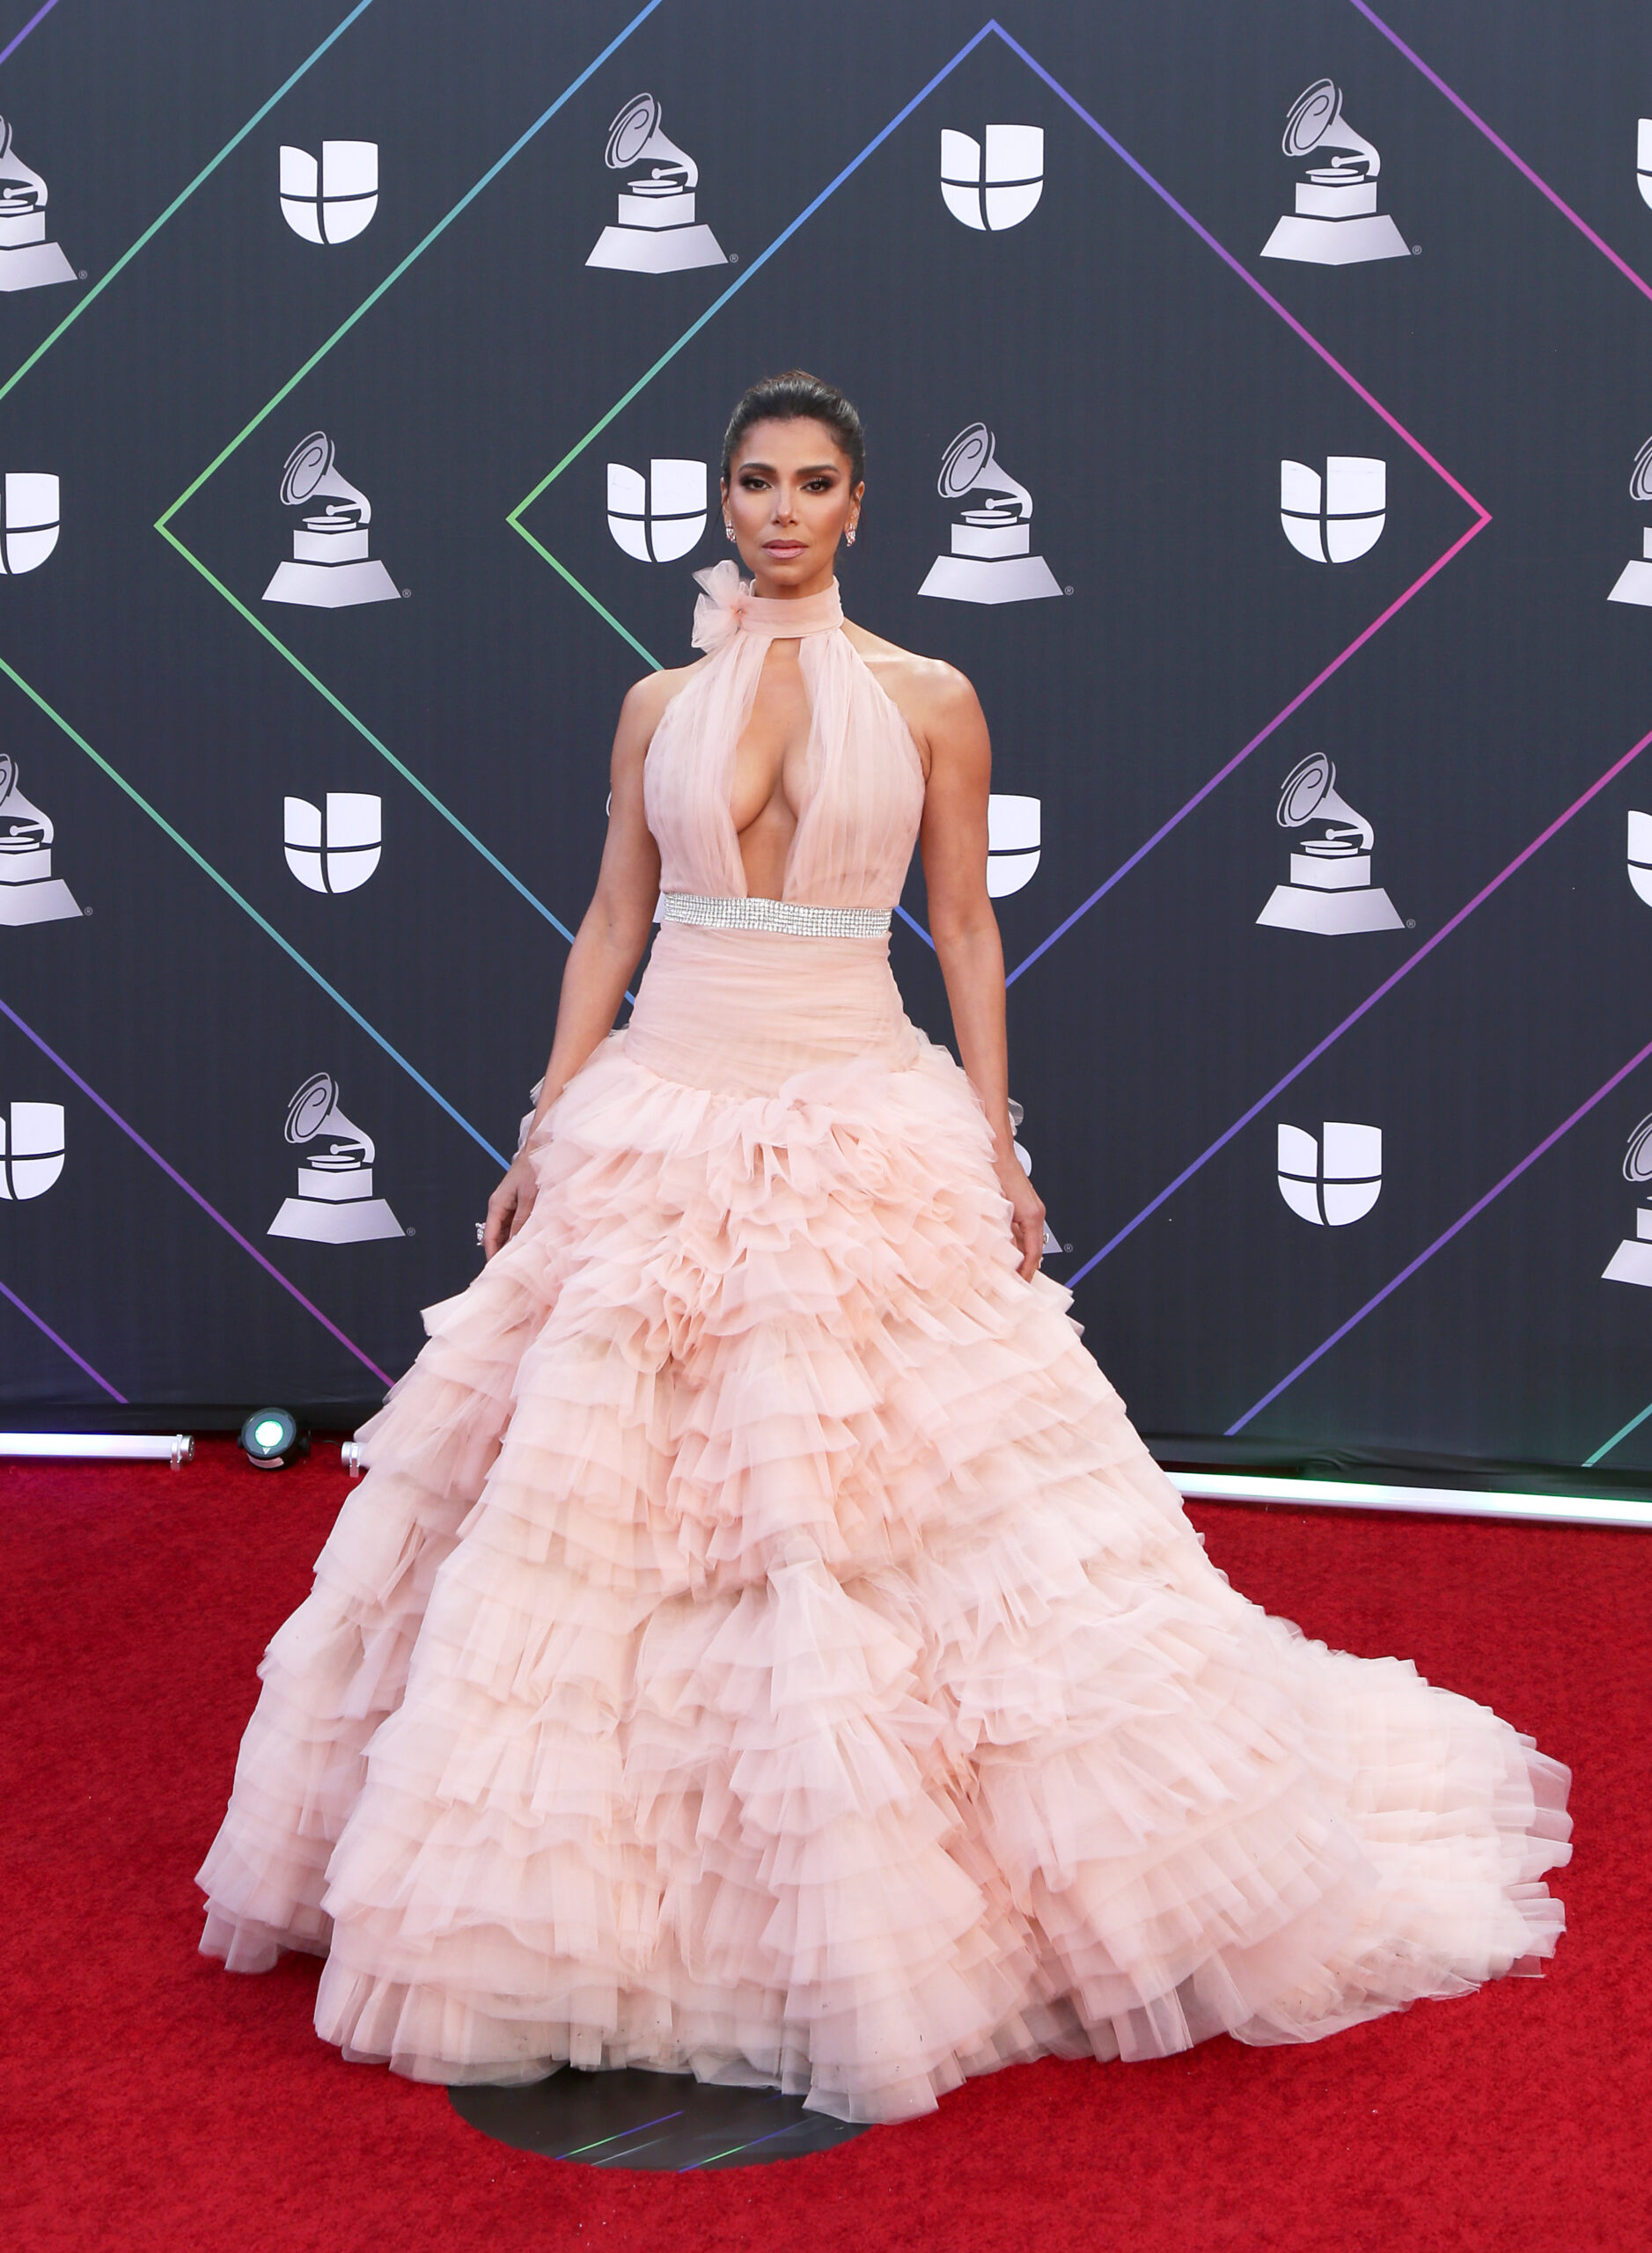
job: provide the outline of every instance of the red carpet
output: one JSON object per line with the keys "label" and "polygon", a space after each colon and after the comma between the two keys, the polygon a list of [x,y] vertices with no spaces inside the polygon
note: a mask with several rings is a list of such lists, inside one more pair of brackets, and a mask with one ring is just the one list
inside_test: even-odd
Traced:
{"label": "red carpet", "polygon": [[4,2087],[11,2243],[139,2253],[343,2253],[383,2245],[401,2253],[841,2248],[848,2253],[1102,2253],[1117,2246],[1167,2253],[1643,2251],[1652,2242],[1648,2125],[1652,2021],[1646,1961],[1652,1810],[1646,1688],[1652,1673],[1652,1538],[1642,1534],[1199,1508],[1211,1552],[1242,1589],[1338,1646],[1411,1655],[1428,1676],[1491,1704],[1575,1767],[1575,1861],[1558,1876],[1572,1926],[1546,1979],[1513,1981],[1291,2051],[1210,2043],[1184,2059],[1134,2068],[1042,2063],[971,2084],[929,2117],[791,2164],[686,2178],[601,2171],[512,2153],[465,2127],[442,2092],[342,2062],[310,2031],[313,1963],[239,1980],[197,1957],[194,1872],[220,1816],[263,1641],[308,1587],[309,1565],[346,1490],[334,1448],[296,1471],[255,1474],[224,1441],[209,1441],[188,1469],[0,1467],[0,1529],[8,1983]]}

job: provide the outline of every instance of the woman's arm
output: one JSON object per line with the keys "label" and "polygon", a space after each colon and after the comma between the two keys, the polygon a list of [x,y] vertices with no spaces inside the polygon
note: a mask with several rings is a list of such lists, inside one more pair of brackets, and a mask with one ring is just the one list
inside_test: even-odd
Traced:
{"label": "woman's arm", "polygon": [[1008,1104],[1004,966],[999,930],[986,886],[990,746],[984,716],[971,685],[951,667],[932,671],[921,716],[921,735],[930,757],[921,838],[931,930],[943,977],[963,1066],[985,1109],[993,1138],[995,1170],[1012,1211],[1012,1230],[1021,1255],[1020,1273],[1029,1280],[1037,1273],[1044,1234],[1045,1209],[1016,1155]]}
{"label": "woman's arm", "polygon": [[[635,684],[624,700],[612,756],[609,824],[595,893],[573,942],[564,967],[553,1044],[529,1134],[609,1032],[649,936],[660,876],[659,854],[643,818],[642,767],[655,729],[669,699],[669,689],[658,675]],[[532,1168],[519,1154],[489,1200],[482,1247],[490,1259],[525,1222],[535,1200],[536,1184]]]}

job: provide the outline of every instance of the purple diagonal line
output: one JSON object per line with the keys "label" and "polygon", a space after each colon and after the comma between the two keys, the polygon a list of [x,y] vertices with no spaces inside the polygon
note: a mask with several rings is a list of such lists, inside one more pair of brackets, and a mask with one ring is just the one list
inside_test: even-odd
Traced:
{"label": "purple diagonal line", "polygon": [[1351,4],[1448,99],[1641,294],[1652,300],[1652,287],[1580,216],[1574,209],[1524,159],[1458,94],[1362,0],[1351,0]]}
{"label": "purple diagonal line", "polygon": [[253,1244],[244,1237],[172,1165],[77,1073],[0,997],[0,1012],[224,1231],[355,1357],[388,1386],[394,1381],[316,1306]]}
{"label": "purple diagonal line", "polygon": [[125,1398],[39,1315],[1,1280],[0,1294],[69,1358],[72,1361],[119,1405],[128,1405]]}
{"label": "purple diagonal line", "polygon": [[44,3],[4,48],[0,48],[0,64],[4,64],[57,4],[57,0],[44,0]]}
{"label": "purple diagonal line", "polygon": [[1268,739],[1305,701],[1467,544],[1490,519],[1483,514],[1470,528],[1342,650],[1272,719],[1130,855],[1008,974],[1006,987],[1013,983],[1223,782],[1258,747]]}
{"label": "purple diagonal line", "polygon": [[1226,1436],[1235,1435],[1326,1354],[1458,1234],[1652,1054],[1650,1039],[1457,1220],[1226,1430]]}
{"label": "purple diagonal line", "polygon": [[1005,984],[1012,984],[1216,788],[1471,540],[1490,522],[1490,511],[1203,225],[1098,121],[995,19],[990,27],[1040,80],[1300,338],[1473,512],[1476,522],[1265,727],[1010,972]]}
{"label": "purple diagonal line", "polygon": [[1421,459],[1425,461],[1482,520],[1489,521],[1489,513],[1456,477],[1323,345],[1113,136],[1028,51],[995,20],[991,27],[1042,82],[1079,117],[1198,237]]}
{"label": "purple diagonal line", "polygon": [[1182,1187],[1281,1093],[1440,945],[1568,822],[1652,743],[1652,730],[1612,765],[1494,877],[1340,1023],[1065,1281],[1072,1288]]}

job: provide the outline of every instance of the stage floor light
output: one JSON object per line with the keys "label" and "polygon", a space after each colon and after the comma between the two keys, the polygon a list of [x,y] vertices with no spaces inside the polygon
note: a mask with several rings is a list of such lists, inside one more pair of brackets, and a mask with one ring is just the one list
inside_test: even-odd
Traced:
{"label": "stage floor light", "polygon": [[254,1467],[280,1469],[308,1454],[310,1446],[308,1435],[301,1431],[292,1413],[280,1407],[267,1407],[250,1415],[240,1430],[239,1443]]}

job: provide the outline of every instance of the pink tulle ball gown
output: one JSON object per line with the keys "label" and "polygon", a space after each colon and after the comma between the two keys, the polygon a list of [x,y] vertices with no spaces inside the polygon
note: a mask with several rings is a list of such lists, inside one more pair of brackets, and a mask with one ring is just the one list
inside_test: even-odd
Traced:
{"label": "pink tulle ball gown", "polygon": [[315,2024],[346,2055],[452,2084],[632,2064],[784,2089],[845,2120],[890,2120],[925,2111],[966,2076],[1042,2054],[1151,2059],[1226,2030],[1245,2043],[1303,2042],[1549,1956],[1564,1922],[1543,1875],[1568,1858],[1567,1771],[1484,1706],[1428,1684],[1408,1662],[1335,1653],[1246,1602],[1214,1567],[1047,1277],[1021,1278],[983,1110],[959,1067],[904,1016],[878,915],[811,917],[701,906],[746,897],[729,804],[733,755],[772,639],[797,636],[812,713],[807,789],[783,888],[787,903],[879,912],[898,899],[920,821],[924,782],[912,736],[844,632],[837,595],[760,600],[728,562],[704,575],[694,641],[709,656],[669,706],[645,760],[646,814],[684,920],[662,924],[628,1027],[604,1042],[547,1112],[529,1148],[540,1187],[530,1220],[462,1294],[425,1310],[428,1344],[359,1435],[367,1469],[319,1558],[313,1592],[270,1642],[227,1814],[204,1865],[205,1951],[255,1971],[290,1948],[325,1956]]}

